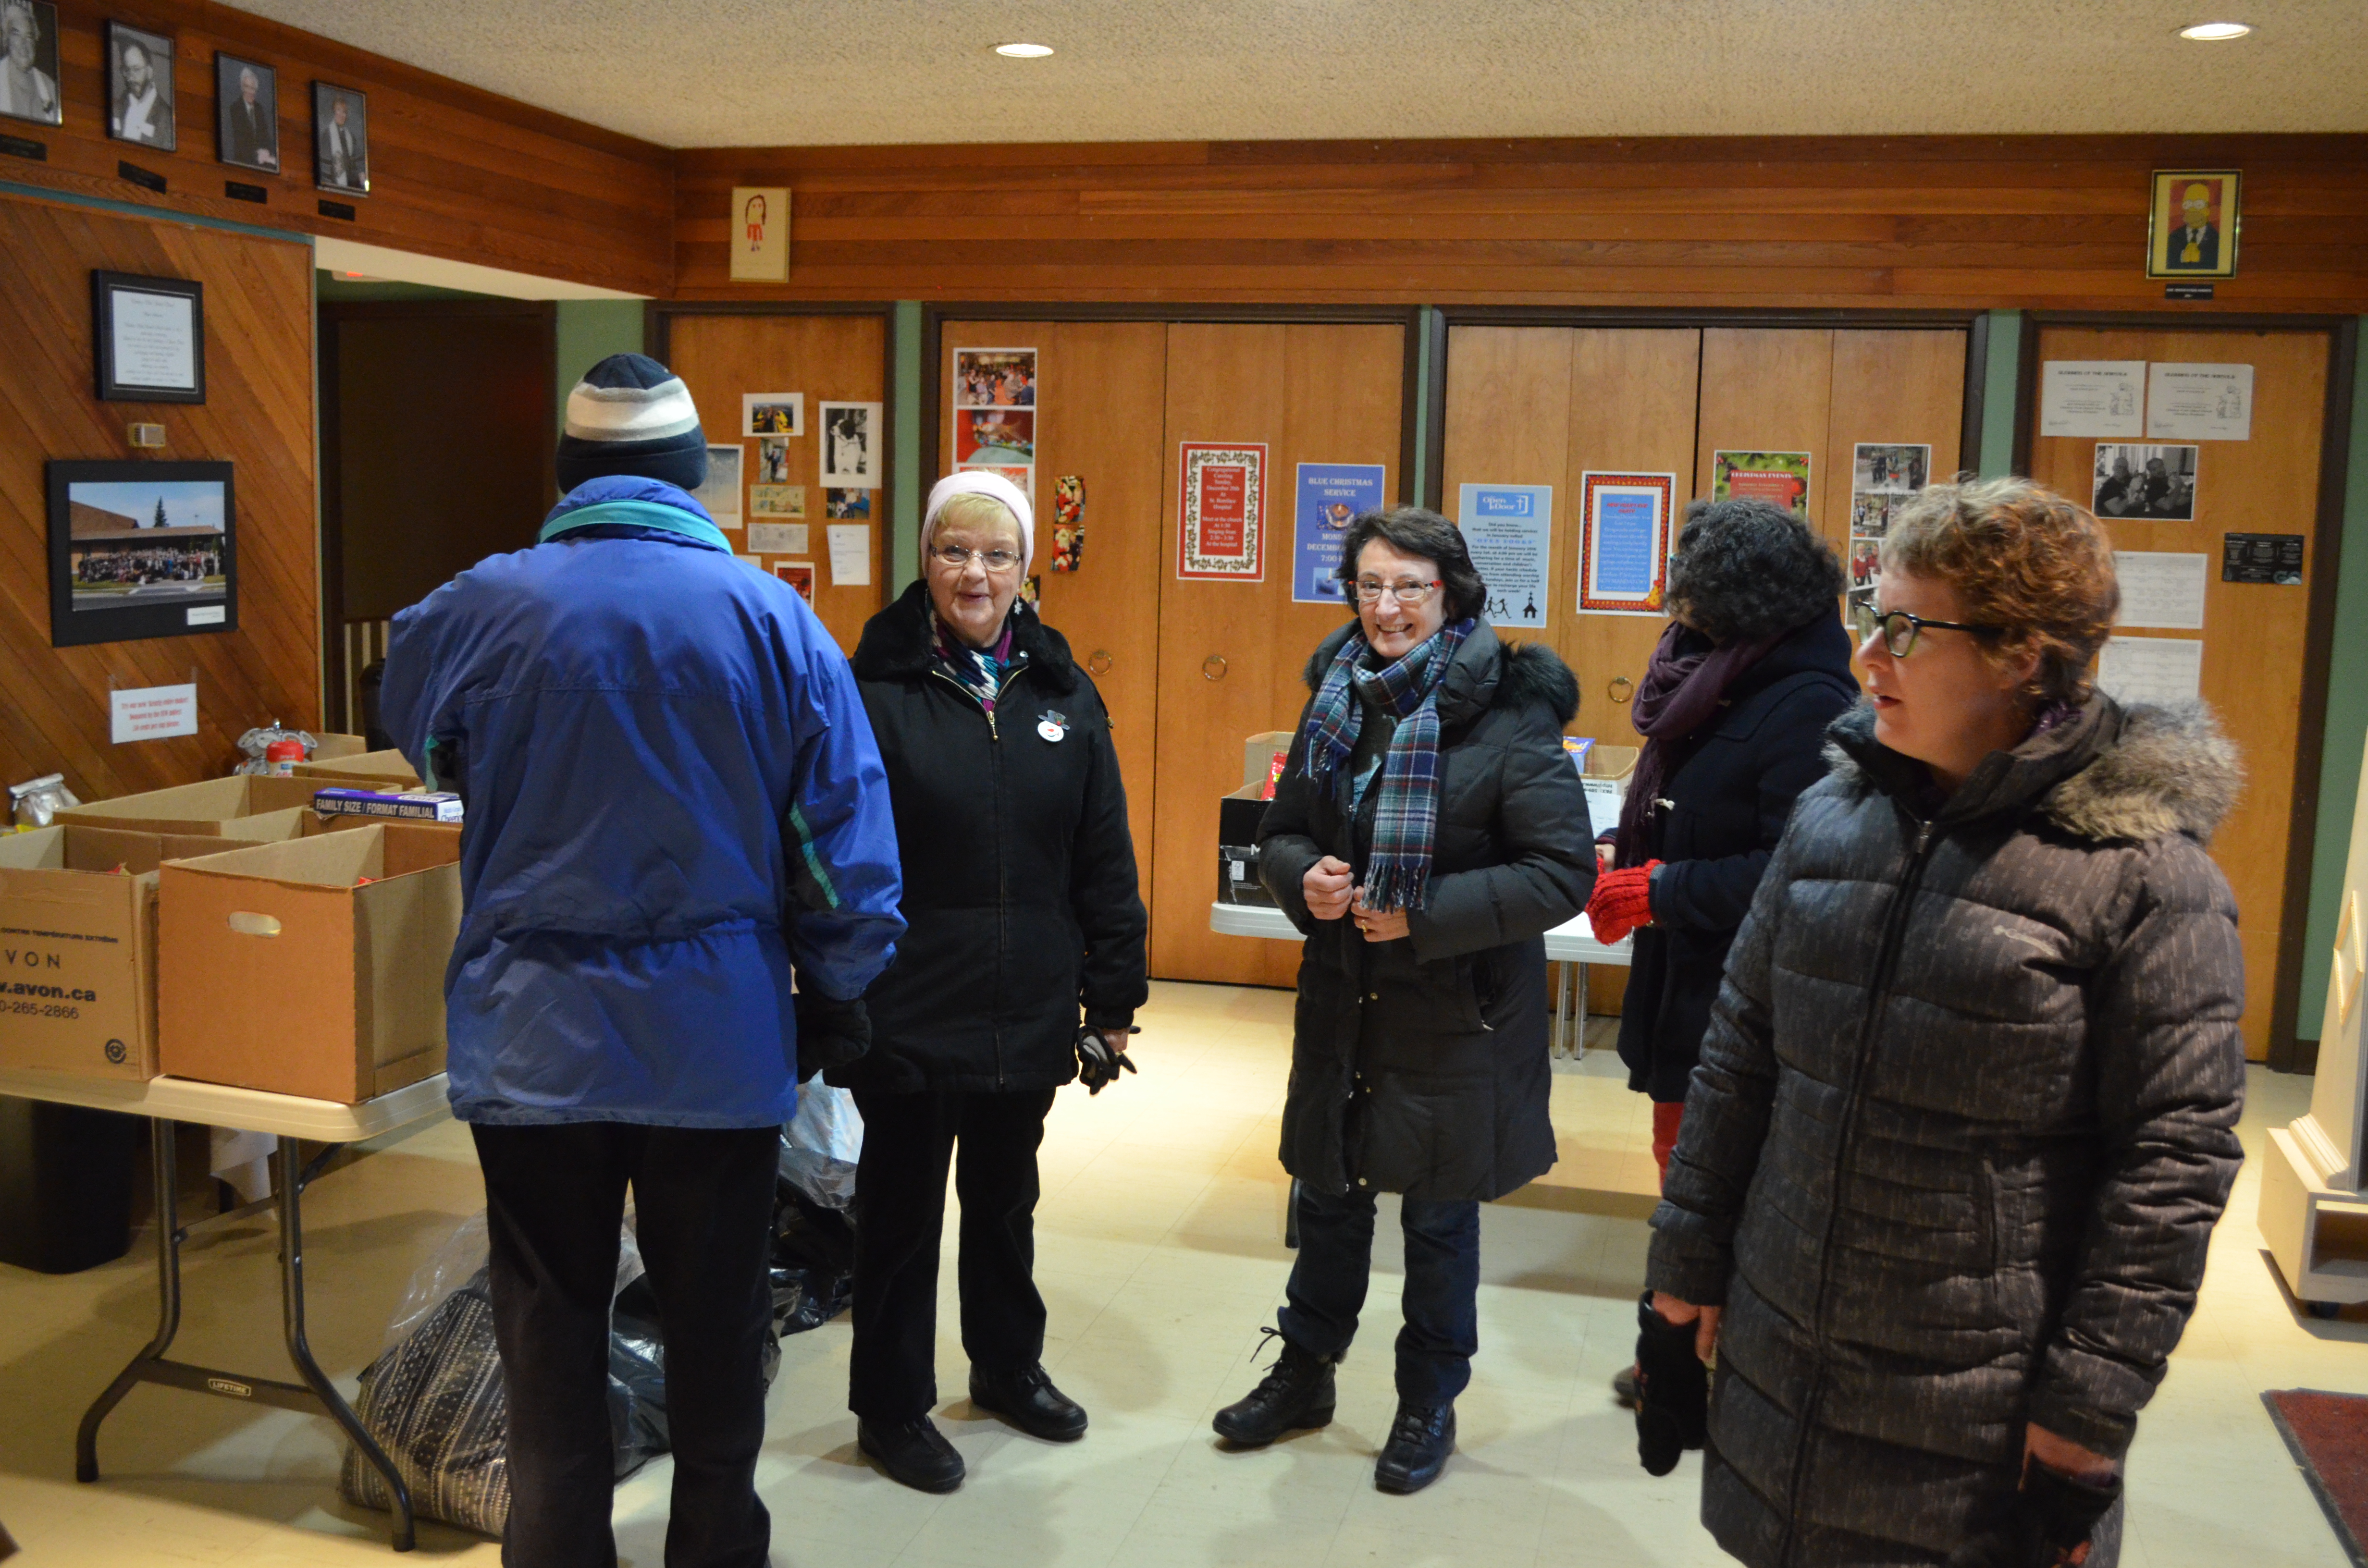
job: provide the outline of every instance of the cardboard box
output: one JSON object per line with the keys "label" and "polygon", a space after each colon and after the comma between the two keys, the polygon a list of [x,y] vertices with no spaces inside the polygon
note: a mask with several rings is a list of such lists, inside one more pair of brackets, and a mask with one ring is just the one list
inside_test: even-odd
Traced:
{"label": "cardboard box", "polygon": [[423,780],[399,750],[385,750],[324,760],[317,753],[314,759],[295,765],[290,777],[316,779],[319,783],[386,790],[418,789]]}
{"label": "cardboard box", "polygon": [[1616,830],[1629,782],[1641,754],[1641,747],[1591,744],[1579,750],[1565,737],[1565,745],[1577,758],[1588,806],[1590,824],[1598,837]]}
{"label": "cardboard box", "polygon": [[0,835],[0,1065],[62,1072],[90,1078],[143,1081],[157,1074],[155,916],[158,865],[165,858],[208,855],[224,847],[222,838],[162,835],[75,825],[55,825],[30,833]]}
{"label": "cardboard box", "polygon": [[1271,790],[1268,787],[1280,772],[1281,759],[1288,756],[1294,735],[1292,731],[1276,731],[1251,735],[1246,739],[1244,785],[1265,798],[1271,798]]}
{"label": "cardboard box", "polygon": [[336,759],[359,756],[370,750],[366,738],[357,734],[315,732],[314,736],[316,746],[309,761],[317,764]]}
{"label": "cardboard box", "polygon": [[314,799],[314,812],[321,816],[352,816],[369,819],[418,821],[458,825],[463,819],[463,803],[460,795],[450,792],[390,792],[353,787],[332,786],[320,789]]}
{"label": "cardboard box", "polygon": [[460,923],[459,834],[442,827],[375,824],[164,864],[160,876],[159,1010],[161,1069],[171,1075],[347,1103],[372,1098],[443,1071],[446,1045],[443,978]]}
{"label": "cardboard box", "polygon": [[297,836],[302,830],[300,813],[309,814],[313,793],[322,787],[319,781],[251,775],[240,775],[89,803],[57,813],[57,823],[151,833],[240,839],[251,842],[273,842]]}

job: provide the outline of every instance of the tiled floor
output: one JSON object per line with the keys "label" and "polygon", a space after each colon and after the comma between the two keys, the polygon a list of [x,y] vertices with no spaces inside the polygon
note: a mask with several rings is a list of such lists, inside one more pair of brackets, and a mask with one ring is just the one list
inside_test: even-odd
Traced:
{"label": "tiled floor", "polygon": [[[1285,1184],[1273,1157],[1287,1058],[1288,998],[1281,993],[1162,984],[1137,1047],[1144,1071],[1098,1098],[1063,1094],[1044,1149],[1039,1274],[1052,1310],[1051,1369],[1093,1414],[1092,1434],[1070,1448],[1037,1444],[969,1411],[947,1267],[939,1415],[972,1468],[963,1491],[941,1500],[895,1487],[857,1460],[844,1395],[848,1335],[843,1321],[786,1342],[760,1482],[775,1522],[775,1562],[798,1568],[887,1564],[1184,1565],[1713,1563],[1723,1560],[1695,1522],[1698,1460],[1656,1482],[1634,1464],[1633,1427],[1605,1386],[1627,1358],[1645,1242],[1647,1117],[1603,1050],[1556,1080],[1563,1182],[1622,1189],[1609,1196],[1548,1182],[1486,1212],[1481,1355],[1460,1410],[1461,1450],[1441,1483],[1410,1500],[1373,1491],[1371,1460],[1390,1416],[1395,1245],[1383,1244],[1365,1337],[1345,1368],[1337,1425],[1260,1453],[1221,1452],[1206,1426],[1210,1413],[1256,1381],[1247,1360],[1288,1270],[1281,1240]],[[0,1268],[0,1514],[35,1567],[222,1562],[243,1568],[387,1562],[381,1519],[336,1500],[336,1449],[327,1422],[155,1389],[137,1390],[104,1432],[102,1484],[71,1480],[71,1436],[81,1409],[151,1330],[155,1288],[139,1244],[131,1259],[58,1279]],[[2265,1262],[2253,1216],[2258,1165],[2248,1165],[2217,1238],[2202,1308],[2143,1426],[2132,1467],[2132,1568],[2344,1564],[2344,1556],[2263,1413],[2259,1392],[2285,1385],[2368,1391],[2368,1319],[2298,1321]],[[410,1271],[482,1198],[465,1132],[448,1122],[323,1178],[307,1206],[314,1344],[346,1383],[373,1353]],[[268,1216],[194,1247],[183,1356],[281,1376]],[[660,1562],[669,1466],[660,1460],[620,1490],[616,1513],[623,1559],[651,1568]],[[2309,1081],[2257,1073],[2244,1135],[2257,1160],[2263,1130],[2305,1109]],[[419,1558],[492,1564],[494,1545],[428,1525]]]}

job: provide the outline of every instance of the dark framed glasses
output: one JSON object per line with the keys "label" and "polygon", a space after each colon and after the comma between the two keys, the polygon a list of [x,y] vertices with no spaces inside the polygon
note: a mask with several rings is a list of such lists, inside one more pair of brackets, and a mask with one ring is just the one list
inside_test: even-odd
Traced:
{"label": "dark framed glasses", "polygon": [[1904,659],[1914,650],[1921,631],[1928,628],[1963,631],[1980,636],[2001,636],[2004,628],[1922,618],[1900,610],[1878,611],[1870,603],[1853,606],[1852,621],[1861,646],[1879,636],[1891,657]]}

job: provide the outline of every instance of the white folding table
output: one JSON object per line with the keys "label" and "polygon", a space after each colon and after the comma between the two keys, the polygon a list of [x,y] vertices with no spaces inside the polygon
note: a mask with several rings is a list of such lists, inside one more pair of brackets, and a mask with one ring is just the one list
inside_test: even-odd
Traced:
{"label": "white folding table", "polygon": [[[413,1549],[415,1537],[410,1493],[395,1467],[318,1366],[306,1337],[300,1194],[337,1147],[449,1114],[446,1077],[441,1074],[353,1106],[162,1076],[143,1083],[81,1078],[63,1074],[0,1068],[0,1095],[128,1113],[151,1118],[160,1312],[157,1333],[84,1415],[76,1437],[76,1476],[85,1483],[98,1479],[97,1439],[100,1424],[134,1385],[143,1382],[330,1416],[385,1479],[393,1503],[392,1543],[398,1552]],[[265,1133],[278,1138],[272,1167],[275,1196],[220,1216],[225,1219],[278,1207],[285,1344],[301,1383],[267,1379],[172,1360],[165,1355],[178,1330],[181,1308],[180,1247],[189,1230],[179,1222],[174,1123],[179,1121]],[[299,1140],[330,1144],[309,1166],[300,1165]]]}
{"label": "white folding table", "polygon": [[[1558,966],[1551,1046],[1554,1055],[1583,1056],[1587,1017],[1586,968],[1592,963],[1626,967],[1631,963],[1631,939],[1610,945],[1597,942],[1584,915],[1545,932],[1544,942],[1547,960]],[[1297,941],[1302,935],[1279,907],[1212,902],[1210,916],[1210,928],[1221,934]]]}

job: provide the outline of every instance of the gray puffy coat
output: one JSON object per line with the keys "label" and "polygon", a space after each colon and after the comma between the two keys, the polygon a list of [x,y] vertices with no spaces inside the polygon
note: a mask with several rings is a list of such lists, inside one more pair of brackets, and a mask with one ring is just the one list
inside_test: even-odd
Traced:
{"label": "gray puffy coat", "polygon": [[[1379,790],[1370,789],[1356,817],[1345,811],[1348,769],[1336,770],[1337,791],[1317,790],[1304,772],[1305,712],[1258,835],[1260,879],[1306,938],[1299,974],[1292,1061],[1280,1152],[1288,1173],[1326,1192],[1390,1191],[1426,1200],[1496,1199],[1554,1165],[1544,931],[1576,916],[1592,891],[1594,857],[1583,789],[1559,737],[1578,705],[1576,680],[1558,656],[1543,645],[1503,643],[1484,621],[1464,641],[1441,680],[1439,801],[1429,906],[1410,915],[1408,938],[1369,944],[1350,918],[1317,922],[1309,915],[1302,879],[1321,856],[1335,855],[1363,876]],[[1354,623],[1326,637],[1307,667],[1309,685],[1317,686]]]}
{"label": "gray puffy coat", "polygon": [[1939,1563],[2016,1487],[2026,1421],[2118,1458],[2192,1311],[2208,1243],[2240,1160],[2242,972],[2232,894],[2201,846],[2232,804],[2240,781],[2233,750],[2200,708],[2122,710],[2100,695],[2069,719],[1981,766],[1953,797],[1933,801],[1925,770],[1877,744],[1863,705],[1835,723],[1834,773],[1802,795],[1731,957],[1653,1229],[1649,1284],[1688,1301],[1724,1304],[1702,1516],[1722,1547],[1752,1565]]}

